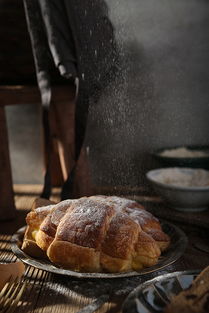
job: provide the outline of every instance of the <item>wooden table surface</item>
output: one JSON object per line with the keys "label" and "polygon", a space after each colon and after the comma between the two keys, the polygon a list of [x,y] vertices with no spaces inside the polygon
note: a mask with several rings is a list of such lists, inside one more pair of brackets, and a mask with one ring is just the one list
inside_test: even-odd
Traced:
{"label": "wooden table surface", "polygon": [[[88,304],[103,302],[101,296],[104,295],[105,303],[96,311],[100,313],[107,312],[121,312],[122,304],[127,294],[134,288],[144,281],[164,273],[182,270],[197,269],[202,269],[209,265],[209,252],[203,252],[201,248],[209,246],[207,241],[209,230],[209,210],[201,213],[180,213],[171,211],[160,199],[141,194],[134,197],[144,204],[152,213],[161,218],[166,219],[178,226],[185,232],[188,237],[189,241],[187,248],[183,256],[173,264],[157,272],[146,275],[129,278],[111,279],[77,279],[73,277],[57,275],[40,270],[33,267],[27,266],[24,279],[28,281],[28,285],[26,290],[23,295],[21,304],[15,312],[19,313],[30,312],[50,312],[54,313],[69,312],[75,313],[81,310]],[[12,221],[0,222],[0,262],[9,262],[17,260],[11,250],[11,235],[16,232],[19,228],[25,225],[25,217],[31,207],[34,200],[38,195],[39,190],[35,190],[35,192],[26,194],[20,192],[15,196],[16,205],[18,209],[16,218]],[[89,313],[87,309],[82,313]]]}

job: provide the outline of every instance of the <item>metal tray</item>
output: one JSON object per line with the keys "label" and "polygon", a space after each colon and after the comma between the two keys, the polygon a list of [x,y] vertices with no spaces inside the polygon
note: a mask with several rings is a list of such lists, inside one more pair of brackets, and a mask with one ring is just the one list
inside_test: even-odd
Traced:
{"label": "metal tray", "polygon": [[200,272],[200,270],[195,270],[193,271],[186,271],[176,272],[159,276],[140,285],[131,292],[125,300],[122,311],[124,313],[149,313],[164,312],[165,306],[169,303],[171,298],[176,295],[183,290],[187,289],[195,278]]}
{"label": "metal tray", "polygon": [[177,227],[170,223],[165,222],[161,222],[162,227],[165,233],[169,235],[171,239],[171,243],[169,249],[161,255],[157,264],[153,266],[144,269],[137,272],[136,271],[116,273],[85,273],[77,272],[60,268],[56,266],[49,261],[40,259],[36,259],[31,257],[23,252],[20,248],[22,244],[22,241],[26,226],[18,230],[12,237],[12,250],[15,255],[25,263],[32,266],[42,270],[57,274],[72,276],[78,278],[113,278],[130,277],[142,275],[154,272],[159,270],[173,263],[182,256],[184,252],[187,245],[187,238],[183,231]]}

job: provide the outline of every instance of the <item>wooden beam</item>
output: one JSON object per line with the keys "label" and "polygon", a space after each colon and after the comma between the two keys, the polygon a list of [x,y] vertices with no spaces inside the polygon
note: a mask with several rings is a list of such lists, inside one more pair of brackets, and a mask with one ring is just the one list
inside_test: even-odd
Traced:
{"label": "wooden beam", "polygon": [[[21,85],[23,86],[0,86],[0,107],[8,105],[27,104],[40,103],[41,99],[39,90],[37,86],[27,86]],[[52,100],[56,102],[71,101],[73,100],[75,92],[74,86],[70,84],[69,85],[59,86],[53,86],[52,89]]]}
{"label": "wooden beam", "polygon": [[40,103],[41,100],[39,91],[37,87],[33,86],[0,86],[0,106],[22,104]]}

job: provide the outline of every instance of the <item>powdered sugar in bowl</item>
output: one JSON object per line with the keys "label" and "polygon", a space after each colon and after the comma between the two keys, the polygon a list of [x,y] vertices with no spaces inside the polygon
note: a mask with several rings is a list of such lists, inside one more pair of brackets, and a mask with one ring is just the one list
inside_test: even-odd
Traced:
{"label": "powdered sugar in bowl", "polygon": [[146,176],[148,180],[151,184],[156,192],[158,194],[173,207],[178,210],[191,212],[192,211],[201,211],[206,210],[209,206],[209,171],[202,169],[182,168],[174,167],[172,168],[164,168],[152,170],[147,173]]}
{"label": "powdered sugar in bowl", "polygon": [[158,150],[152,154],[155,160],[159,165],[159,167],[173,167],[200,168],[204,169],[209,170],[209,146],[198,146],[192,145],[194,146],[181,146],[170,148],[162,148]]}

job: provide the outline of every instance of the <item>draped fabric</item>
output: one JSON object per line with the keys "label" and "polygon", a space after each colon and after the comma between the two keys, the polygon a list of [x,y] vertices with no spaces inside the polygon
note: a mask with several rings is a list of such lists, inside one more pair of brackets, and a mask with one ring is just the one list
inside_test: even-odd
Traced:
{"label": "draped fabric", "polygon": [[[79,160],[78,159],[85,135],[90,98],[97,101],[105,88],[112,80],[116,74],[118,66],[118,52],[114,34],[114,30],[108,15],[108,9],[104,0],[24,0],[24,4],[27,22],[31,40],[36,69],[38,84],[41,92],[43,108],[43,117],[45,128],[45,141],[48,148],[48,163],[50,163],[50,130],[47,111],[50,104],[52,95],[51,89],[58,76],[61,82],[64,80],[76,82],[78,89],[78,95],[76,103],[75,120],[75,161]],[[75,168],[74,167],[63,187],[62,198],[70,197],[70,193],[72,188]],[[48,172],[45,178],[45,186],[48,191],[43,193],[44,197],[48,198],[50,193],[50,177]]]}

